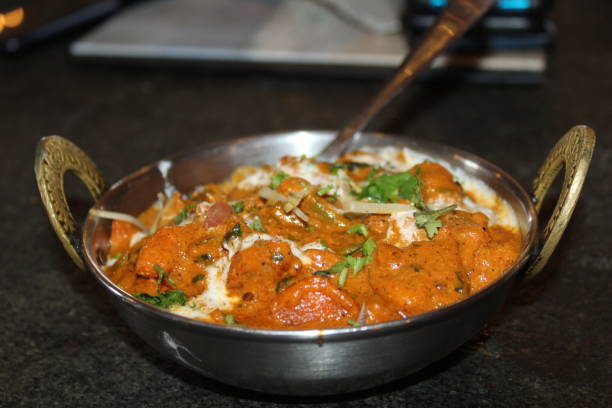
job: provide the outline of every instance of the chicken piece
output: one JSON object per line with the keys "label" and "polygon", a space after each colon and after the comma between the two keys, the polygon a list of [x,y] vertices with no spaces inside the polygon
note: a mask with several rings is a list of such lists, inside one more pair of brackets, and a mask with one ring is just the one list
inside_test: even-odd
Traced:
{"label": "chicken piece", "polygon": [[518,235],[499,227],[495,226],[490,229],[491,240],[477,250],[474,255],[474,264],[473,271],[469,274],[470,284],[473,291],[479,290],[500,278],[505,271],[514,264],[520,253],[520,249],[521,241]]}
{"label": "chicken piece", "polygon": [[375,253],[375,261],[373,267],[367,268],[370,284],[375,292],[392,308],[396,310],[403,316],[410,316],[441,307],[461,299],[466,296],[464,288],[467,278],[463,270],[457,244],[450,239],[434,241],[422,241],[414,243],[405,249],[386,244],[380,244]]}
{"label": "chicken piece", "polygon": [[159,278],[159,268],[169,275],[170,279],[161,280],[167,288],[173,288],[172,282],[176,283],[176,288],[183,290],[189,297],[198,294],[204,289],[203,284],[205,280],[201,279],[196,282],[193,280],[199,275],[205,273],[205,269],[190,256],[189,251],[190,244],[201,240],[205,237],[206,229],[200,224],[189,224],[191,225],[165,227],[160,229],[145,242],[138,257],[135,268],[136,275],[147,278]]}
{"label": "chicken piece", "polygon": [[[259,240],[247,249],[240,251],[234,255],[228,274],[227,285],[231,296],[240,297],[243,301],[242,310],[245,314],[254,313],[253,304],[263,307],[276,295],[277,285],[284,279],[295,276],[300,272],[302,265],[298,258],[292,254],[289,245],[285,242],[279,241]],[[242,315],[241,321],[245,319]]]}
{"label": "chicken piece", "polygon": [[334,265],[338,262],[342,261],[344,259],[337,254],[333,252],[325,250],[313,249],[309,249],[304,252],[313,262],[305,267],[305,270],[311,273],[317,271],[328,270]]}
{"label": "chicken piece", "polygon": [[426,161],[415,166],[410,170],[411,173],[420,176],[423,184],[421,188],[421,193],[423,200],[427,203],[438,201],[452,204],[453,203],[460,204],[463,197],[463,191],[460,185],[455,182],[451,173],[442,166],[433,162]]}
{"label": "chicken piece", "polygon": [[436,240],[451,239],[455,240],[459,246],[459,251],[463,266],[468,273],[474,269],[474,256],[477,250],[484,245],[490,242],[491,238],[487,227],[488,219],[483,213],[471,213],[460,211],[456,211],[452,214],[443,215],[443,226],[439,231],[435,238]]}
{"label": "chicken piece", "polygon": [[308,276],[289,287],[278,295],[272,306],[272,319],[275,324],[281,327],[294,329],[323,328],[343,326],[347,324],[350,319],[356,320],[359,312],[359,306],[350,295],[337,287],[331,278],[316,276]]}

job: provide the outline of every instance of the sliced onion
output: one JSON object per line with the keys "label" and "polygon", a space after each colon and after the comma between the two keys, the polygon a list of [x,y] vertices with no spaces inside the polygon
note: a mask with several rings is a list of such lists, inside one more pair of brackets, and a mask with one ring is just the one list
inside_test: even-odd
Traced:
{"label": "sliced onion", "polygon": [[345,212],[357,213],[376,214],[391,214],[410,211],[415,211],[415,207],[409,204],[393,203],[375,203],[356,201],[351,201],[345,204]]}
{"label": "sliced onion", "polygon": [[303,189],[298,191],[290,194],[290,195],[287,201],[283,207],[283,208],[285,212],[289,212],[291,211],[298,206],[305,196],[309,194],[310,190],[309,188],[305,188]]}
{"label": "sliced onion", "polygon": [[292,210],[294,214],[305,222],[308,222],[309,220],[309,219],[308,215],[303,212],[300,208],[296,207]]}
{"label": "sliced onion", "polygon": [[273,190],[268,187],[263,187],[263,188],[259,190],[259,196],[267,200],[273,201],[276,202],[285,202],[289,201],[287,197]]}
{"label": "sliced onion", "polygon": [[89,214],[96,217],[107,219],[118,220],[128,222],[133,224],[142,230],[145,234],[149,235],[149,229],[139,220],[135,217],[129,214],[111,211],[96,209],[89,209]]}

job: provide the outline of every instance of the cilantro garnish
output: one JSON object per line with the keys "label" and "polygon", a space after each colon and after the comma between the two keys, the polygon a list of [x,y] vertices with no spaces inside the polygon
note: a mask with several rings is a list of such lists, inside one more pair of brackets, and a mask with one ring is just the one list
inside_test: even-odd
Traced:
{"label": "cilantro garnish", "polygon": [[272,176],[270,186],[271,189],[276,189],[284,179],[285,179],[291,176],[290,175],[281,171]]}
{"label": "cilantro garnish", "polygon": [[317,191],[317,195],[319,196],[323,196],[325,195],[335,187],[331,184],[330,184],[323,187]]}
{"label": "cilantro garnish", "polygon": [[181,224],[187,217],[189,214],[190,210],[191,210],[197,205],[196,203],[192,203],[184,207],[182,211],[177,214],[174,218],[174,224],[177,225]]}
{"label": "cilantro garnish", "polygon": [[233,209],[234,213],[238,214],[242,212],[244,209],[244,202],[242,201],[238,201],[231,205]]}
{"label": "cilantro garnish", "polygon": [[226,314],[224,319],[226,324],[230,326],[244,326],[244,325],[237,322],[234,315],[232,314]]}
{"label": "cilantro garnish", "polygon": [[349,268],[343,268],[339,274],[338,281],[338,286],[339,288],[343,288],[346,282],[348,275]]}
{"label": "cilantro garnish", "polygon": [[356,274],[361,271],[366,264],[368,259],[365,257],[359,257],[347,256],[345,258],[353,270],[355,274]]}
{"label": "cilantro garnish", "polygon": [[374,240],[370,238],[368,238],[364,243],[362,247],[363,249],[363,253],[366,257],[370,257],[373,253],[376,248],[376,244]]}
{"label": "cilantro garnish", "polygon": [[143,301],[152,305],[163,308],[168,308],[174,305],[184,305],[188,299],[187,295],[183,291],[179,289],[174,289],[158,295],[154,296],[145,293],[135,294],[134,296]]}
{"label": "cilantro garnish", "polygon": [[254,230],[265,233],[267,231],[263,226],[261,219],[259,217],[255,217],[253,221],[249,226]]}
{"label": "cilantro garnish", "polygon": [[367,199],[371,201],[384,203],[389,202],[396,202],[400,199],[407,199],[417,206],[422,204],[422,199],[420,195],[420,187],[421,183],[418,177],[408,172],[404,172],[390,175],[386,174],[371,179],[358,195],[358,199]]}
{"label": "cilantro garnish", "polygon": [[409,200],[417,209],[414,215],[417,227],[425,229],[429,240],[433,238],[442,224],[438,218],[443,214],[456,208],[455,204],[436,211],[431,210],[426,206],[421,194],[421,168],[417,166],[415,175],[406,172],[389,175],[385,174],[371,179],[358,195],[358,199],[367,199],[371,201],[384,203],[389,202],[395,202],[401,199]]}
{"label": "cilantro garnish", "polygon": [[224,242],[229,240],[235,237],[241,237],[242,235],[241,226],[240,228],[240,223],[236,223],[232,228],[232,229],[225,234],[223,240]]}
{"label": "cilantro garnish", "polygon": [[350,325],[354,327],[359,327],[363,325],[360,322],[350,319],[346,322]]}
{"label": "cilantro garnish", "polygon": [[160,286],[164,279],[173,287],[176,288],[176,284],[172,279],[168,273],[161,266],[157,264],[152,265],[154,269],[158,274],[157,285]]}
{"label": "cilantro garnish", "polygon": [[358,234],[363,235],[361,236],[367,237],[369,233],[368,229],[367,228],[364,224],[356,224],[346,230],[346,231],[349,235]]}
{"label": "cilantro garnish", "polygon": [[368,172],[367,179],[368,181],[372,179],[378,172],[382,171],[382,168],[379,166],[375,166]]}
{"label": "cilantro garnish", "polygon": [[437,231],[442,225],[441,221],[438,218],[445,213],[453,210],[458,206],[454,205],[450,205],[439,210],[434,211],[426,208],[415,211],[415,222],[418,228],[425,228],[428,238],[432,239],[436,235]]}
{"label": "cilantro garnish", "polygon": [[206,276],[203,274],[198,274],[192,279],[192,283],[196,283],[204,278]]}
{"label": "cilantro garnish", "polygon": [[332,163],[330,166],[330,173],[334,175],[337,175],[339,170],[348,168],[346,163]]}
{"label": "cilantro garnish", "polygon": [[333,275],[338,274],[338,285],[340,288],[344,287],[348,275],[349,269],[353,269],[353,274],[357,274],[368,264],[372,261],[372,255],[376,247],[376,242],[369,237],[360,247],[354,251],[361,250],[363,256],[361,257],[345,256],[344,260],[338,262],[328,269],[314,272],[315,275],[330,277]]}

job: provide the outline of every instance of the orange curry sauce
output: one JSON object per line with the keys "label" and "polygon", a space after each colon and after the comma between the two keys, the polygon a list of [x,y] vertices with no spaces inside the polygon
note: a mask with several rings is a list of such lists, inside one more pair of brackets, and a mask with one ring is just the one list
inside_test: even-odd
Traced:
{"label": "orange curry sauce", "polygon": [[[187,196],[178,194],[160,200],[137,218],[155,231],[144,237],[139,228],[129,222],[113,220],[106,274],[119,286],[143,299],[155,301],[171,293],[179,295],[175,304],[158,304],[176,313],[216,323],[268,329],[318,329],[363,325],[398,319],[443,307],[467,297],[499,278],[517,260],[521,247],[521,238],[515,227],[492,226],[484,212],[466,210],[465,201],[478,202],[477,196],[467,194],[449,171],[435,162],[425,161],[404,170],[405,181],[384,177],[402,173],[395,165],[392,170],[357,161],[369,153],[353,152],[334,164],[318,163],[306,158],[288,157],[281,159],[280,167],[240,168],[225,183],[206,185]],[[348,202],[405,204],[402,212],[391,214],[374,206],[372,211],[347,211]],[[299,172],[306,165],[319,180],[331,180],[331,184],[315,184],[313,178]],[[419,211],[430,215],[430,230],[417,223]],[[397,151],[398,161],[406,163],[403,151]],[[444,212],[437,216],[430,213],[446,205]],[[387,196],[375,196],[382,189],[387,189]],[[221,302],[210,301],[216,296],[222,298]],[[369,190],[375,197],[365,195]]]}

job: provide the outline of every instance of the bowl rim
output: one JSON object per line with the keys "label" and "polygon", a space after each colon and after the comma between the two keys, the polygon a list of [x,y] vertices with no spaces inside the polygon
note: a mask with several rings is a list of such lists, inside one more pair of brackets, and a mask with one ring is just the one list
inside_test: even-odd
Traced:
{"label": "bowl rim", "polygon": [[[538,217],[530,196],[513,177],[487,160],[476,155],[448,145],[432,141],[378,132],[365,132],[360,134],[368,138],[392,140],[398,145],[408,146],[400,138],[408,139],[413,145],[431,150],[444,150],[463,159],[474,161],[503,180],[509,186],[508,190],[525,206],[528,225],[522,250],[517,260],[501,277],[491,284],[466,298],[446,306],[410,317],[357,327],[348,327],[328,329],[275,330],[223,325],[199,320],[175,314],[166,309],[160,308],[143,302],[111,281],[98,265],[88,243],[88,238],[99,220],[88,214],[83,225],[81,237],[84,258],[89,270],[100,283],[121,301],[128,303],[138,311],[153,317],[167,320],[173,324],[221,336],[236,338],[247,337],[252,340],[274,340],[278,342],[330,342],[384,335],[409,328],[415,329],[439,320],[449,319],[461,313],[482,298],[495,294],[498,289],[514,279],[532,255],[538,238]],[[271,132],[212,142],[181,151],[146,165],[113,183],[98,199],[91,208],[96,208],[119,187],[148,172],[164,160],[172,161],[203,152],[213,153],[216,149],[237,146],[257,140],[277,138],[281,136],[296,138],[306,134],[317,137],[332,138],[336,131],[304,129],[300,130]]]}

